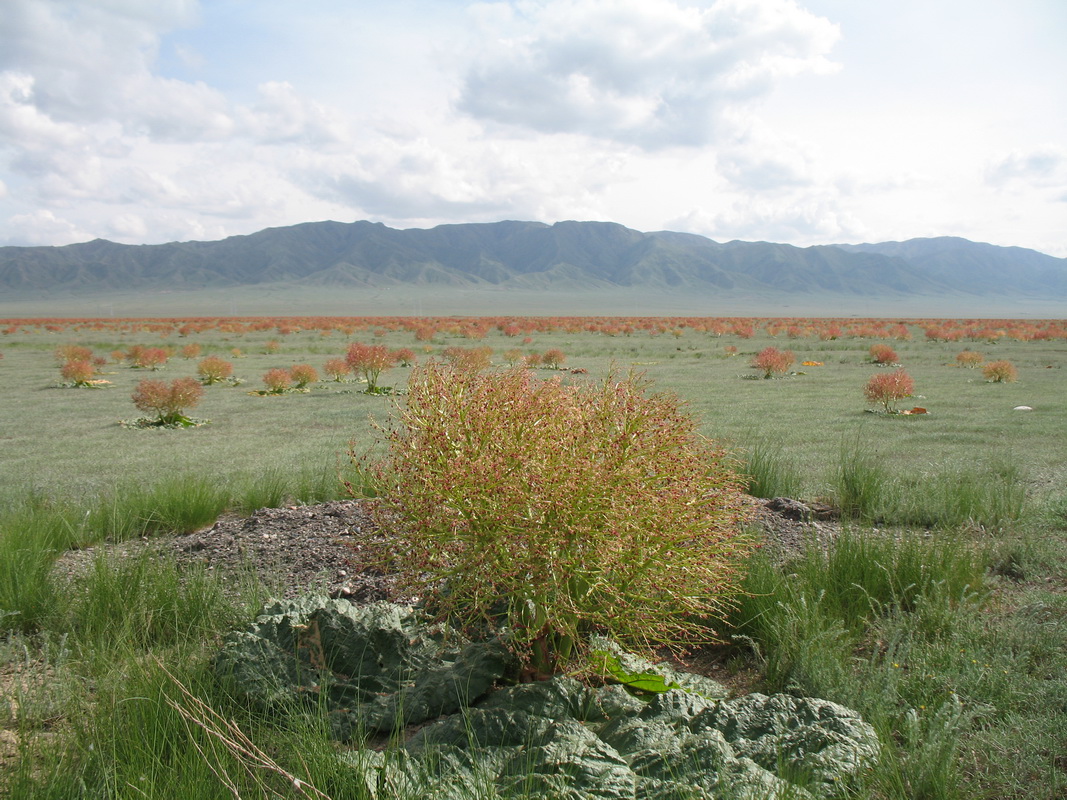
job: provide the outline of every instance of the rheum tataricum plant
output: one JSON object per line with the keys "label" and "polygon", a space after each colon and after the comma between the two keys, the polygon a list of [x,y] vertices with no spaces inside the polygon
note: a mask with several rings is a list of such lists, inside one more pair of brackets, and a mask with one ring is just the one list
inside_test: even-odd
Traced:
{"label": "rheum tataricum plant", "polygon": [[739,481],[724,451],[696,433],[694,421],[673,394],[649,393],[649,383],[639,376],[611,377],[594,386],[568,386],[557,380],[539,381],[520,368],[499,372],[460,370],[433,361],[413,371],[406,404],[398,411],[397,425],[386,434],[389,454],[376,464],[360,463],[378,493],[377,518],[390,532],[387,559],[402,574],[403,589],[424,597],[433,613],[470,628],[507,622],[517,649],[535,672],[552,674],[580,651],[587,633],[605,633],[625,645],[646,651],[656,644],[683,647],[716,639],[708,618],[718,617],[738,591],[740,565],[752,544],[738,529],[743,507]]}
{"label": "rheum tataricum plant", "polygon": [[914,381],[906,371],[901,368],[892,372],[873,375],[864,386],[864,394],[869,402],[882,405],[885,413],[896,413],[895,405],[897,401],[911,397],[915,390]]}
{"label": "rheum tataricum plant", "polygon": [[138,409],[143,412],[157,414],[152,424],[159,426],[190,427],[202,424],[186,416],[186,411],[197,405],[204,395],[204,389],[196,379],[190,377],[174,379],[170,382],[159,380],[142,380],[136,388],[131,398]]}
{"label": "rheum tataricum plant", "polygon": [[764,372],[763,378],[769,379],[776,375],[784,375],[796,360],[793,352],[788,350],[782,351],[774,347],[767,347],[758,353],[751,362],[751,366]]}

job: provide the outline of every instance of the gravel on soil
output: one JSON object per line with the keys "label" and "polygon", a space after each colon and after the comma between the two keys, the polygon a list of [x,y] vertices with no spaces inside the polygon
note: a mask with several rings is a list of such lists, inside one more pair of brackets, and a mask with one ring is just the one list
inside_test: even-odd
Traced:
{"label": "gravel on soil", "polygon": [[[137,539],[119,543],[108,543],[66,553],[56,563],[57,572],[73,578],[86,572],[100,552],[122,559],[138,557],[151,548],[162,558],[173,557],[182,568],[197,565],[222,576],[240,575],[251,569],[277,597],[290,598],[313,591],[362,603],[395,598],[395,578],[367,566],[367,551],[383,544],[385,538],[372,520],[365,501],[345,500],[312,505],[260,509],[247,518],[221,518],[212,527],[189,534]],[[827,509],[782,498],[753,501],[753,522],[771,556],[779,559],[798,551],[812,539],[826,543],[835,536],[838,529]]]}

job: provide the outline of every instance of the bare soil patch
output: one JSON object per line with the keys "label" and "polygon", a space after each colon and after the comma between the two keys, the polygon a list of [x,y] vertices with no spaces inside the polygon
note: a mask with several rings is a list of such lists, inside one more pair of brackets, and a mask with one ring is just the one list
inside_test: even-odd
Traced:
{"label": "bare soil patch", "polygon": [[[364,501],[344,499],[315,505],[260,509],[247,518],[223,517],[211,527],[191,534],[145,538],[119,543],[107,543],[64,554],[56,563],[57,574],[74,578],[85,573],[100,553],[121,559],[139,557],[146,550],[154,550],[161,558],[172,557],[182,567],[199,566],[227,578],[252,572],[279,597],[290,598],[309,592],[320,592],[358,602],[394,599],[395,577],[384,574],[368,565],[367,553],[386,542],[371,517]],[[753,522],[767,548],[777,559],[796,552],[812,539],[826,543],[837,535],[838,523],[825,519],[826,512],[788,500],[753,500]]]}

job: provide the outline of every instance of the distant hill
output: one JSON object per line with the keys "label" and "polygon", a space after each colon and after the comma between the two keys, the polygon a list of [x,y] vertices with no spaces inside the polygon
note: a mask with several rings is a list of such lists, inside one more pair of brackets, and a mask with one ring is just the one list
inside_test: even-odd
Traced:
{"label": "distant hill", "polygon": [[269,229],[218,241],[129,246],[101,240],[59,247],[0,247],[0,290],[9,293],[143,291],[188,290],[250,286],[374,289],[402,286],[449,289],[505,289],[529,291],[593,291],[648,287],[655,290],[704,294],[817,293],[862,297],[964,295],[1067,297],[1067,261],[1022,248],[993,246],[950,237],[875,244],[800,247],[762,242],[716,242],[698,235],[670,232],[642,233],[614,223],[594,222],[453,224],[427,229],[396,230],[377,223],[316,222]]}

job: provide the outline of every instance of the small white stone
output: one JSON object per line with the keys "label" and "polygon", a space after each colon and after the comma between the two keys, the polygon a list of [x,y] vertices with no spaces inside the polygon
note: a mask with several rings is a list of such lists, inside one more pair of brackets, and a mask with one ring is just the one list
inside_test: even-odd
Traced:
{"label": "small white stone", "polygon": [[1024,405],[1020,405],[1013,408],[1014,411],[1032,411],[1033,409],[1032,407]]}

